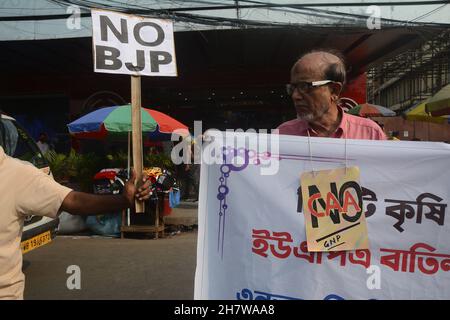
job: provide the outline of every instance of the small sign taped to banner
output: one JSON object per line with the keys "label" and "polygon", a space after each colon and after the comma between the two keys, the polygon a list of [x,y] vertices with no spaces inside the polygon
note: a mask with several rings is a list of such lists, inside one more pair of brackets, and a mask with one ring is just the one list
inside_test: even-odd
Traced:
{"label": "small sign taped to banner", "polygon": [[358,167],[351,167],[311,172],[306,172],[301,175],[301,186],[303,201],[308,251],[339,251],[365,249],[369,248],[367,228],[363,207],[362,191],[359,181],[360,172]]}

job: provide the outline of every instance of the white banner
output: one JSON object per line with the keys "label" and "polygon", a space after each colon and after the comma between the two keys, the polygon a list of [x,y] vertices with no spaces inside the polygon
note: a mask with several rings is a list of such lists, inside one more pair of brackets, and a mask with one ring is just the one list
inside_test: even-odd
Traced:
{"label": "white banner", "polygon": [[153,76],[177,76],[177,70],[176,63],[172,21],[168,20],[152,19],[103,10],[91,10],[92,17],[94,64],[94,72],[122,74]]}
{"label": "white banner", "polygon": [[[219,138],[208,146],[203,155],[208,154],[201,169],[197,263],[195,282],[195,299],[287,300],[302,299],[450,299],[450,221],[448,204],[450,199],[450,145],[444,143],[352,140],[280,136],[279,148],[260,149],[249,147],[236,147],[236,142],[244,140],[245,134],[236,134],[224,144]],[[323,252],[308,252],[300,185],[300,177],[303,172],[358,166],[370,246],[369,250]],[[279,169],[275,175],[262,174],[262,167],[273,166]],[[212,162],[222,157],[228,160],[222,164]],[[232,163],[238,157],[240,161]]]}

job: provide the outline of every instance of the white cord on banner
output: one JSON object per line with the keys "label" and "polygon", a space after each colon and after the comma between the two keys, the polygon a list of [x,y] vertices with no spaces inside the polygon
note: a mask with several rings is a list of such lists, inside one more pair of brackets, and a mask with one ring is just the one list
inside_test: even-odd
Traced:
{"label": "white cord on banner", "polygon": [[308,136],[309,153],[310,159],[310,163],[312,170],[313,176],[315,176],[315,172],[313,164],[312,155],[311,145],[310,136],[309,130],[307,130]]}
{"label": "white cord on banner", "polygon": [[[345,135],[345,174],[347,174],[348,163],[347,150],[347,135]],[[346,123],[346,133],[348,133],[348,120]]]}

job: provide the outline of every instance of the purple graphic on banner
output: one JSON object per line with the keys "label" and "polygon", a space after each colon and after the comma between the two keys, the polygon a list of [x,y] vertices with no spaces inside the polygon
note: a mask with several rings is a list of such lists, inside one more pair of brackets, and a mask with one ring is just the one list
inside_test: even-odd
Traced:
{"label": "purple graphic on banner", "polygon": [[[226,203],[226,198],[229,191],[227,184],[227,180],[230,176],[230,172],[235,171],[242,171],[248,166],[249,162],[249,150],[243,148],[237,149],[229,147],[223,147],[222,151],[223,161],[224,164],[220,166],[221,177],[219,179],[220,184],[218,188],[218,193],[217,198],[219,201],[219,222],[218,245],[218,250],[221,254],[222,259],[223,257],[224,233],[225,229],[225,225],[226,211],[228,207]],[[232,163],[242,163],[241,165],[237,166]],[[237,158],[241,158],[240,162]]]}

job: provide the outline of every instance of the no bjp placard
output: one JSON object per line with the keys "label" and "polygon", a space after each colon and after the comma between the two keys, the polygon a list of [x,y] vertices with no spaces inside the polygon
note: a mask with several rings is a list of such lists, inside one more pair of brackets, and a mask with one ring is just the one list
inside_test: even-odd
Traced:
{"label": "no bjp placard", "polygon": [[101,10],[91,10],[92,19],[93,35],[94,71],[104,73],[126,74],[140,76],[177,76],[175,52],[172,21],[168,20],[154,19]]}

